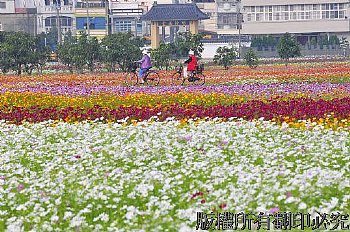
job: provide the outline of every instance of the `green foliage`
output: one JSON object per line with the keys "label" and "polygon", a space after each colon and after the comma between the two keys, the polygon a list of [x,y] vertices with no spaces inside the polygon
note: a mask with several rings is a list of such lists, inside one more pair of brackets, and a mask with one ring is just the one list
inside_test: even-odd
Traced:
{"label": "green foliage", "polygon": [[79,37],[77,42],[75,58],[76,58],[75,62],[76,68],[79,68],[85,66],[83,65],[87,65],[90,71],[93,71],[94,67],[94,64],[99,60],[100,56],[100,46],[96,37],[88,37],[86,33],[84,32],[85,33],[81,33],[80,37]]}
{"label": "green foliage", "polygon": [[140,43],[140,39],[136,38],[130,33],[118,33],[112,34],[107,36],[103,38],[101,43],[102,47],[102,53],[103,61],[107,63],[110,71],[114,71],[115,64],[118,64],[122,71],[126,71],[131,66],[133,61],[140,59],[141,55],[141,52],[139,47]]}
{"label": "green foliage", "polygon": [[287,65],[288,60],[291,58],[297,57],[301,55],[300,49],[299,45],[294,37],[292,37],[289,33],[285,33],[280,40],[278,45],[277,48],[278,53],[281,59],[285,60]]}
{"label": "green foliage", "polygon": [[34,68],[44,64],[46,62],[49,49],[41,45],[39,39],[34,37],[29,34],[21,32],[1,32],[0,39],[0,66],[1,70],[5,73],[11,70],[15,71],[19,76],[23,70],[30,74]]}
{"label": "green foliage", "polygon": [[79,38],[77,39],[69,35],[66,36],[63,44],[59,46],[58,53],[61,62],[67,66],[72,73],[74,67],[80,73],[86,65],[90,71],[93,71],[95,63],[100,59],[101,55],[101,51],[100,46],[98,40],[94,37],[88,37],[85,32],[81,32]]}
{"label": "green foliage", "polygon": [[32,71],[35,67],[39,72],[42,72],[42,69],[43,67],[46,63],[48,59],[48,56],[50,52],[50,48],[49,47],[42,44],[41,43],[40,38],[36,37],[35,39],[34,37],[34,44],[28,57],[30,62],[25,67],[25,71],[28,73],[32,73]]}
{"label": "green foliage", "polygon": [[203,44],[201,41],[204,35],[200,34],[191,34],[190,32],[186,32],[184,33],[180,33],[175,42],[174,45],[176,48],[176,56],[179,57],[187,57],[190,50],[194,51],[196,56],[201,57],[201,53],[203,52],[204,48],[203,49]]}
{"label": "green foliage", "polygon": [[234,60],[238,57],[237,56],[235,49],[233,47],[229,48],[225,46],[223,47],[218,47],[216,54],[214,57],[214,63],[215,63],[222,66],[226,69],[233,64]]}
{"label": "green foliage", "polygon": [[167,70],[169,69],[171,61],[174,60],[174,54],[176,50],[174,44],[167,44],[161,43],[159,48],[158,49],[152,50],[151,57],[152,55],[153,64],[157,67],[161,69],[165,68]]}
{"label": "green foliage", "polygon": [[256,54],[253,49],[250,48],[245,55],[244,58],[246,65],[247,65],[251,68],[255,68],[257,67],[259,62],[258,63],[258,58]]}
{"label": "green foliage", "polygon": [[77,42],[75,37],[71,36],[71,34],[68,34],[65,38],[63,43],[58,47],[58,56],[61,62],[68,67],[69,71],[73,73],[73,69],[75,52],[76,41]]}

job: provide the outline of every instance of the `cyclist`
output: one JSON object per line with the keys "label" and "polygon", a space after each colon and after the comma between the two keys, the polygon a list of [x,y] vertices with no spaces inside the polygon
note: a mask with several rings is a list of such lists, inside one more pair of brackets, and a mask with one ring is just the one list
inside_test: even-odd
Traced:
{"label": "cyclist", "polygon": [[143,56],[141,60],[135,62],[141,64],[138,76],[141,84],[144,83],[143,77],[146,72],[153,67],[152,66],[152,65],[150,57],[147,52],[147,50],[143,50],[142,52]]}
{"label": "cyclist", "polygon": [[183,63],[186,64],[187,64],[187,68],[188,69],[184,68],[184,75],[187,79],[187,73],[190,72],[190,78],[189,76],[188,81],[193,82],[197,80],[199,80],[199,78],[193,76],[194,71],[197,69],[198,64],[197,59],[195,55],[193,50],[190,50],[189,53],[189,58]]}

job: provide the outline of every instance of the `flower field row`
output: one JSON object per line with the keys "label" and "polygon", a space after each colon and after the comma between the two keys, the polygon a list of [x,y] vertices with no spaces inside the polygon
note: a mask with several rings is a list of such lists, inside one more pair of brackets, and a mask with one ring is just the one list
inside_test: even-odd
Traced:
{"label": "flower field row", "polygon": [[17,231],[25,230],[44,231],[194,231],[196,226],[196,211],[210,212],[308,212],[315,215],[317,211],[326,213],[333,212],[349,213],[350,197],[349,130],[328,130],[319,125],[309,130],[303,130],[260,120],[246,121],[190,121],[186,124],[173,120],[162,122],[143,122],[133,125],[126,125],[118,123],[81,123],[77,124],[48,122],[33,124],[14,125],[0,122],[0,151],[1,155],[0,178],[0,230]]}
{"label": "flower field row", "polygon": [[18,124],[24,121],[33,122],[39,122],[49,120],[63,120],[69,122],[101,119],[107,121],[115,121],[127,118],[140,121],[149,119],[158,115],[158,119],[162,121],[172,116],[178,120],[192,118],[221,118],[226,119],[234,117],[249,120],[263,118],[266,120],[284,121],[293,123],[298,120],[304,120],[311,119],[315,121],[323,123],[327,117],[327,122],[334,122],[337,126],[346,127],[350,126],[348,119],[350,119],[350,106],[349,104],[350,98],[334,99],[330,101],[320,100],[300,99],[292,99],[288,101],[274,101],[267,103],[258,100],[254,100],[243,103],[226,106],[222,105],[207,106],[197,105],[179,105],[179,104],[159,106],[133,106],[127,107],[121,106],[114,109],[104,107],[96,106],[87,109],[68,107],[59,109],[54,107],[50,108],[30,107],[30,108],[7,106],[3,106],[0,111],[0,119]]}
{"label": "flower field row", "polygon": [[[321,62],[317,63],[291,64],[286,67],[285,65],[266,65],[253,69],[242,66],[236,66],[228,70],[208,67],[204,72],[206,76],[206,83],[210,85],[244,83],[272,83],[311,82],[349,82],[350,78],[350,65],[346,62]],[[91,87],[102,86],[110,87],[123,85],[125,73],[105,73],[83,74],[71,74],[63,73],[59,74],[49,74],[26,77],[10,76],[0,76],[0,86],[8,88],[17,88],[38,87],[42,88],[49,87],[58,87],[81,86]],[[161,80],[160,85],[165,86],[171,85],[171,77],[174,71],[160,71]]]}
{"label": "flower field row", "polygon": [[313,98],[323,96],[330,98],[335,95],[344,96],[350,96],[350,83],[307,83],[287,83],[283,84],[279,83],[269,84],[243,84],[208,86],[171,86],[149,87],[134,87],[112,86],[106,86],[102,85],[96,86],[87,86],[83,85],[73,86],[61,86],[57,87],[43,86],[14,88],[0,87],[0,93],[45,93],[55,95],[62,95],[68,97],[81,97],[95,95],[105,95],[112,94],[115,96],[125,98],[126,95],[135,94],[149,94],[153,95],[166,94],[188,93],[205,94],[217,93],[243,96],[247,98],[255,98],[259,97],[264,98],[270,98],[275,96],[288,95],[295,97],[301,96],[302,97],[308,96]]}
{"label": "flower field row", "polygon": [[[169,117],[173,117],[177,119],[222,117],[227,119],[232,117],[243,118],[249,120],[263,117],[267,120],[283,121],[294,123],[299,120],[311,120],[319,123],[330,122],[336,122],[335,126],[347,127],[350,116],[350,84],[344,83],[340,84],[322,83],[288,83],[284,84],[251,84],[224,86],[158,87],[131,88],[119,87],[106,88],[101,86],[87,90],[79,87],[63,88],[49,87],[40,91],[26,88],[25,92],[10,91],[3,88],[0,97],[0,119],[13,122],[18,124],[24,121],[35,122],[50,120],[62,120],[68,122],[100,119],[114,121],[128,117],[137,120],[147,120],[153,116],[159,115],[159,120],[164,120]],[[78,89],[86,92],[83,94],[74,92]]]}

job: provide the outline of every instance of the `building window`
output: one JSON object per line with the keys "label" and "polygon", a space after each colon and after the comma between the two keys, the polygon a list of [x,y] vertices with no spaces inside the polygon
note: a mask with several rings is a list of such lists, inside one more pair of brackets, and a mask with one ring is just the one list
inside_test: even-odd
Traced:
{"label": "building window", "polygon": [[115,30],[118,32],[130,32],[132,27],[132,23],[131,20],[119,20],[121,21],[116,21],[115,24]]}
{"label": "building window", "polygon": [[247,21],[252,21],[252,15],[253,14],[249,13],[247,15]]}
{"label": "building window", "polygon": [[0,2],[0,9],[6,9],[6,2]]}
{"label": "building window", "polygon": [[246,9],[247,17],[247,21],[276,21],[299,20],[308,20],[331,19],[344,19],[346,14],[345,3],[328,3],[326,4],[305,4],[283,5],[266,6],[262,7],[248,6],[244,9]]}
{"label": "building window", "polygon": [[[72,18],[64,16],[61,16],[60,18],[60,22],[61,26],[67,27],[71,27],[72,25]],[[57,17],[53,16],[54,17],[49,17],[45,19],[45,27],[56,27],[57,21]]]}
{"label": "building window", "polygon": [[[106,18],[104,17],[90,17],[89,20],[89,29],[95,29],[102,30],[106,28]],[[88,25],[87,17],[77,17],[76,20],[76,28],[79,30],[83,30],[87,29],[87,23]]]}

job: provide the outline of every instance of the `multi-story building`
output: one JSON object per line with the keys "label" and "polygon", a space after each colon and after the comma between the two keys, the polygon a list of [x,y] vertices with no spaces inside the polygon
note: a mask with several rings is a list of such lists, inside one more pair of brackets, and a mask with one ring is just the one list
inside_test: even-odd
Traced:
{"label": "multi-story building", "polygon": [[111,31],[111,33],[126,32],[130,32],[137,36],[141,36],[147,33],[146,28],[146,23],[141,21],[140,22],[140,18],[148,9],[146,2],[138,1],[134,0],[130,1],[127,0],[122,2],[114,0],[116,1],[111,1],[110,6],[109,4],[110,9]]}
{"label": "multi-story building", "polygon": [[304,40],[309,40],[323,33],[331,33],[343,37],[341,36],[349,37],[350,27],[349,14],[350,16],[349,1],[347,0],[301,0],[285,1],[281,2],[280,0],[242,0],[243,11],[244,15],[244,21],[242,29],[242,33],[251,35],[258,34],[272,34],[279,35],[287,32],[299,35],[300,38],[304,37]]}
{"label": "multi-story building", "polygon": [[[62,35],[69,31],[74,32],[73,23],[74,18],[73,17],[73,0],[34,0],[38,3],[36,4],[38,12],[37,18],[38,20],[38,28],[37,33],[39,34],[43,32],[47,32],[54,28],[58,28],[59,25],[60,27]],[[59,18],[59,22],[56,20]]]}
{"label": "multi-story building", "polygon": [[84,31],[90,36],[96,37],[100,39],[107,35],[109,30],[108,29],[109,25],[108,24],[108,3],[104,0],[78,0],[75,4],[74,11],[74,15],[75,19],[73,25],[76,30],[76,34],[79,35],[79,32]]}
{"label": "multi-story building", "polygon": [[16,0],[0,0],[0,31],[21,31],[33,34],[35,33],[37,27],[36,18],[36,13],[37,13],[35,5],[31,1],[27,4],[23,4],[23,2],[19,0],[15,1]]}

